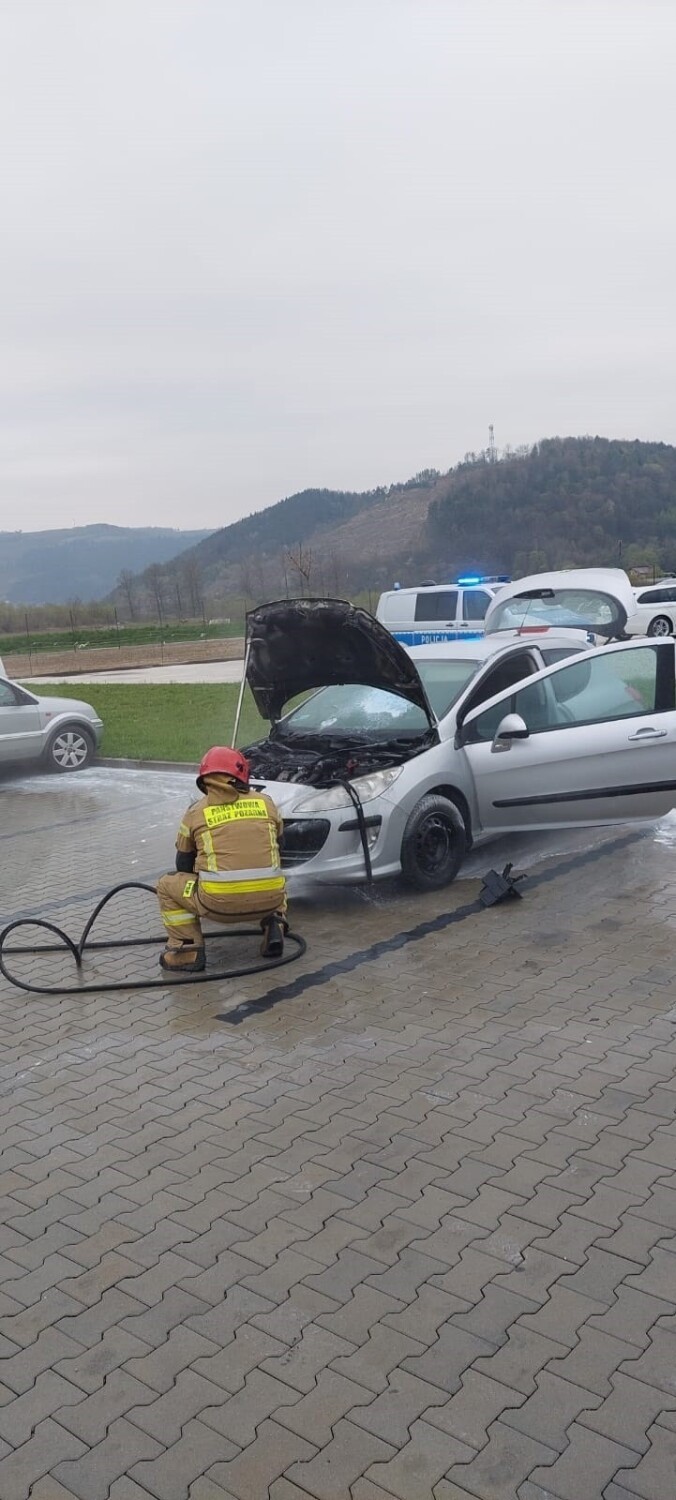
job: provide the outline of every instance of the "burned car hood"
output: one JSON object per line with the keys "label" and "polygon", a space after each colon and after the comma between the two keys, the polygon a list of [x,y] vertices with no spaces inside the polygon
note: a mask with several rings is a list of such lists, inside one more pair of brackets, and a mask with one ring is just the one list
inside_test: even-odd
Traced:
{"label": "burned car hood", "polygon": [[314,689],[342,684],[356,684],[374,687],[397,695],[421,708],[432,728],[437,723],[421,680],[410,656],[386,629],[365,610],[340,600],[322,599],[281,600],[260,606],[247,614],[247,680],[260,715],[273,722],[280,718],[284,705],[298,695]]}

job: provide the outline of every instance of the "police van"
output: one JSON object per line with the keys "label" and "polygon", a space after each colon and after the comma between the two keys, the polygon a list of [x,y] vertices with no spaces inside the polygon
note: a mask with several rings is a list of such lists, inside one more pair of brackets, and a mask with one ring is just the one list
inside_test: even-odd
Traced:
{"label": "police van", "polygon": [[510,581],[508,577],[491,577],[467,576],[448,584],[426,584],[418,587],[402,588],[397,585],[380,596],[375,617],[404,645],[422,645],[439,642],[479,639],[483,637],[483,622],[488,608],[500,588]]}

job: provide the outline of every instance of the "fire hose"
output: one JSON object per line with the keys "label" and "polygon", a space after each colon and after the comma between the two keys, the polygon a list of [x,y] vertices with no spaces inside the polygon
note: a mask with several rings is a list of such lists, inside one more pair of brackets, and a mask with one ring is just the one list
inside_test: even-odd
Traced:
{"label": "fire hose", "polygon": [[[8,923],[0,933],[0,973],[14,986],[30,993],[46,995],[73,994],[81,995],[106,992],[161,988],[165,989],[180,985],[221,981],[263,973],[296,961],[306,952],[306,942],[300,935],[288,931],[285,937],[285,952],[279,957],[264,959],[230,968],[156,979],[136,979],[103,983],[79,983],[71,985],[45,986],[30,983],[14,974],[8,967],[7,960],[10,956],[37,956],[69,952],[81,976],[85,953],[151,946],[164,942],[166,935],[158,936],[103,940],[90,940],[90,934],[101,913],[111,900],[124,890],[135,889],[156,895],[154,887],[141,882],[131,881],[116,885],[101,899],[88,919],[79,940],[75,940],[55,924],[40,918],[19,918]],[[7,947],[7,941],[11,934],[25,927],[41,928],[56,938],[57,942]],[[250,939],[257,934],[250,928],[234,928],[224,926],[218,932],[205,932],[205,941],[217,938]]]}

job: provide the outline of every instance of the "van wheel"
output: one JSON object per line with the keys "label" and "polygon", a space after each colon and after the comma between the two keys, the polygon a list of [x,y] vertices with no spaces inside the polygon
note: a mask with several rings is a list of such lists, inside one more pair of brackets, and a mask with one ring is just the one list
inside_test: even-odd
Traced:
{"label": "van wheel", "polygon": [[673,629],[671,620],[666,615],[662,615],[656,617],[651,621],[646,634],[651,637],[666,637],[671,636]]}
{"label": "van wheel", "polygon": [[456,805],[441,795],[428,795],[423,797],[410,814],[404,832],[401,849],[402,876],[406,884],[422,892],[439,889],[449,884],[455,879],[466,852],[467,836],[463,818]]}
{"label": "van wheel", "polygon": [[91,762],[94,751],[94,742],[88,731],[77,725],[68,725],[56,732],[48,744],[45,753],[46,764],[50,770],[62,773],[84,769]]}

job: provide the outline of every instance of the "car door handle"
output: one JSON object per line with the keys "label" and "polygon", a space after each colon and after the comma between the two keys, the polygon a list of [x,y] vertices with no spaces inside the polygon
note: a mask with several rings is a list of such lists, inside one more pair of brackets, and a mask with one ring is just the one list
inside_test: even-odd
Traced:
{"label": "car door handle", "polygon": [[629,742],[645,742],[666,737],[667,733],[667,729],[655,729],[651,727],[646,727],[629,736]]}

